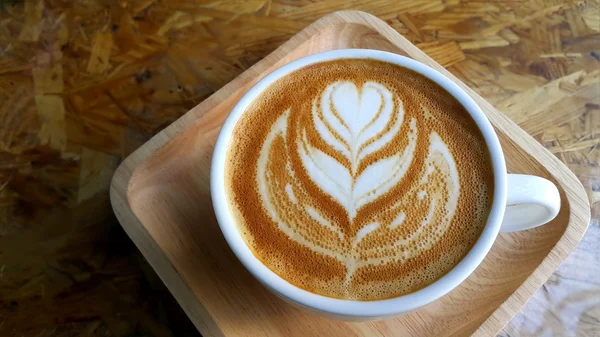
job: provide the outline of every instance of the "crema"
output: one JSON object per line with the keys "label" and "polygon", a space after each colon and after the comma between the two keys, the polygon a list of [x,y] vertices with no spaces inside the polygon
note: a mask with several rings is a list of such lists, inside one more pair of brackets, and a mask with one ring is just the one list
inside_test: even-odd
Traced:
{"label": "crema", "polygon": [[228,148],[225,184],[231,210],[241,233],[255,256],[271,270],[292,284],[317,294],[330,297],[359,300],[379,300],[413,292],[426,286],[449,272],[471,249],[486,224],[494,188],[491,158],[479,129],[464,107],[451,95],[431,80],[413,71],[390,63],[367,59],[345,59],[311,65],[289,74],[270,85],[246,110],[236,125]]}

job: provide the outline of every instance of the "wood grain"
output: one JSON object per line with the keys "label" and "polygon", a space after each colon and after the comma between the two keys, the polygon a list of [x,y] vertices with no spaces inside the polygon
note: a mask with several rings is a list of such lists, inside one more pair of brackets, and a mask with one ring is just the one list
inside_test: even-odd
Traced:
{"label": "wood grain", "polygon": [[[600,63],[600,7],[597,1],[429,1],[251,0],[242,2],[227,0],[138,0],[126,1],[104,0],[70,1],[42,0],[4,0],[0,2],[0,198],[0,336],[120,336],[143,335],[151,336],[192,335],[195,330],[140,254],[120,228],[108,204],[108,186],[118,162],[158,132],[321,16],[342,9],[364,10],[378,16],[490,102],[516,121],[578,175],[592,203],[592,224],[581,245],[507,327],[504,336],[598,336],[600,298],[589,295],[600,293],[600,248],[597,237],[600,203],[600,85],[597,80]],[[527,103],[531,99],[546,105],[542,109]],[[505,102],[518,94],[519,99],[510,105]],[[553,112],[545,121],[546,107]]]}
{"label": "wood grain", "polygon": [[[424,335],[444,336],[473,335],[481,336],[497,333],[552,274],[562,260],[573,250],[585,231],[589,220],[589,204],[583,188],[572,172],[556,158],[490,104],[382,21],[366,13],[349,11],[330,14],[310,25],[262,60],[157,135],[126,159],[117,170],[110,190],[113,207],[122,225],[179,301],[203,335],[246,336],[266,335],[277,336],[300,336],[325,334],[331,336],[378,334],[383,336]],[[551,224],[530,231],[501,235],[484,262],[471,277],[447,296],[418,311],[398,318],[372,323],[349,323],[330,320],[297,309],[282,301],[258,284],[234,257],[222,236],[216,222],[210,201],[209,179],[210,159],[219,128],[233,105],[250,86],[274,69],[290,61],[312,53],[339,48],[364,48],[385,50],[403,54],[437,69],[455,81],[473,97],[495,127],[503,146],[509,172],[535,174],[551,179],[560,187],[563,201],[561,213]]]}

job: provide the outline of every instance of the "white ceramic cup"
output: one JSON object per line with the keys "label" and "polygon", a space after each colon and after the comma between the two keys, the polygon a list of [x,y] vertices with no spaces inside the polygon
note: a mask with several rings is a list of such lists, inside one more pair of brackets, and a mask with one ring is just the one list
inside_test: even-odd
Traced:
{"label": "white ceramic cup", "polygon": [[[482,261],[492,246],[499,232],[508,232],[528,229],[539,226],[551,220],[557,215],[560,208],[560,197],[556,185],[543,178],[529,175],[507,174],[504,156],[497,136],[488,119],[470,96],[451,80],[435,70],[412,59],[388,52],[363,49],[344,49],[310,55],[287,64],[277,69],[259,81],[238,101],[223,125],[217,140],[213,154],[211,166],[211,193],[213,205],[218,222],[225,238],[235,254],[246,268],[264,285],[278,295],[291,302],[329,316],[353,320],[364,320],[385,318],[414,310],[427,304],[445,295],[466,279]],[[287,74],[311,64],[345,58],[365,58],[379,60],[399,65],[417,72],[437,83],[457,99],[466,109],[481,130],[492,158],[495,185],[492,205],[487,222],[481,235],[467,255],[452,270],[435,282],[424,288],[412,293],[389,299],[374,301],[359,301],[330,298],[304,290],[293,285],[271,271],[255,257],[243,239],[229,210],[224,183],[224,171],[229,143],[235,125],[252,101],[274,82]]]}

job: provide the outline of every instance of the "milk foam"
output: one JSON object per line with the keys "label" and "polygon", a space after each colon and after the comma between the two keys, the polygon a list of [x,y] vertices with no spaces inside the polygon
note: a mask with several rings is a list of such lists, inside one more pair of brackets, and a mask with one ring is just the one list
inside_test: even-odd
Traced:
{"label": "milk foam", "polygon": [[481,135],[465,110],[442,89],[403,68],[375,61],[351,60],[319,65],[290,75],[264,94],[236,126],[227,174],[232,206],[246,239],[256,256],[272,270],[295,285],[327,296],[365,300],[385,298],[412,291],[430,283],[444,274],[461,259],[474,243],[485,223],[489,203],[491,163]]}
{"label": "milk foam", "polygon": [[[357,268],[410,259],[421,251],[436,244],[448,227],[453,217],[460,191],[457,166],[452,154],[437,132],[431,132],[429,149],[426,154],[426,169],[421,178],[419,187],[410,191],[409,198],[414,197],[422,201],[427,198],[430,206],[424,219],[418,229],[409,236],[387,242],[377,249],[397,252],[370,258],[362,258],[359,243],[367,236],[388,235],[387,231],[379,231],[382,223],[376,222],[360,225],[353,237],[346,237],[339,224],[327,219],[327,215],[307,203],[300,205],[320,229],[334,233],[340,239],[337,245],[323,242],[314,237],[319,231],[311,231],[302,219],[289,217],[289,209],[284,202],[279,205],[272,200],[287,198],[293,204],[303,203],[295,195],[291,184],[285,186],[286,195],[282,195],[279,186],[269,179],[269,155],[275,139],[286,139],[286,147],[296,147],[303,166],[312,182],[344,208],[349,222],[353,225],[354,220],[361,207],[381,197],[402,180],[411,164],[415,155],[418,127],[415,119],[405,121],[402,101],[381,84],[368,81],[360,87],[351,82],[337,82],[328,86],[321,96],[314,98],[311,114],[318,133],[324,144],[339,152],[346,160],[346,165],[309,143],[306,128],[289,137],[290,109],[286,110],[272,126],[261,148],[257,168],[257,184],[263,205],[277,225],[291,239],[315,252],[333,257],[346,266],[346,281],[350,280]],[[371,154],[387,145],[398,133],[403,122],[408,123],[407,143],[402,150],[364,165],[362,161]],[[442,200],[436,188],[427,193],[429,178],[436,170],[445,177],[444,184],[448,197]],[[394,229],[400,226],[405,216],[404,210],[396,205],[396,218],[387,228]],[[432,224],[434,211],[441,208],[446,216]],[[398,250],[399,246],[407,246],[408,252]],[[295,171],[287,169],[292,181]],[[351,246],[344,244],[345,239],[351,241]],[[417,245],[420,249],[408,249]]]}

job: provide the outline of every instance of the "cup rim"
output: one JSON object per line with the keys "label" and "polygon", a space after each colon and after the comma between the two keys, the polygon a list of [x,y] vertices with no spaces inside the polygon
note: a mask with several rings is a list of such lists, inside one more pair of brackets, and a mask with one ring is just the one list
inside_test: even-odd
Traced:
{"label": "cup rim", "polygon": [[[506,207],[507,189],[506,182],[507,176],[505,162],[499,140],[490,122],[472,98],[454,82],[436,70],[415,60],[393,53],[367,49],[340,49],[309,55],[281,66],[260,80],[246,92],[233,108],[223,124],[216,142],[211,162],[210,183],[212,201],[215,214],[223,235],[236,256],[253,276],[274,292],[303,306],[325,313],[341,316],[361,318],[375,318],[396,315],[414,310],[444,296],[460,284],[477,268],[489,251],[499,231]],[[224,173],[227,150],[234,127],[251,102],[275,81],[292,72],[308,65],[338,59],[373,59],[391,63],[413,70],[435,82],[451,94],[469,113],[481,131],[491,157],[494,176],[494,191],[492,204],[487,222],[480,236],[464,258],[446,274],[431,284],[415,292],[388,299],[369,301],[361,301],[333,298],[313,293],[295,286],[276,274],[255,257],[239,232],[229,208],[224,185]]]}

